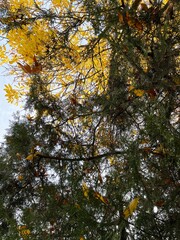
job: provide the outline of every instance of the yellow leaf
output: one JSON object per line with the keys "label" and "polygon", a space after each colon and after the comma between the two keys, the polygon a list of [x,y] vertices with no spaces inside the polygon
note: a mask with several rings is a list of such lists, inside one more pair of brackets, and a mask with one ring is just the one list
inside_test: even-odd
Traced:
{"label": "yellow leaf", "polygon": [[21,235],[24,236],[30,235],[30,230],[28,229],[21,231]]}
{"label": "yellow leaf", "polygon": [[61,7],[65,8],[63,7],[68,8],[70,4],[70,1],[66,0],[60,0],[62,1],[56,0],[52,0],[53,5],[57,7]]}
{"label": "yellow leaf", "polygon": [[85,182],[83,180],[82,187],[84,196],[88,199],[89,199],[89,190]]}
{"label": "yellow leaf", "polygon": [[132,213],[136,210],[139,200],[139,197],[135,198],[130,202],[130,203],[128,207],[124,209],[126,210],[123,211],[124,218],[127,219],[130,215],[131,217]]}
{"label": "yellow leaf", "polygon": [[108,160],[111,166],[116,164],[116,161],[114,157],[113,156],[109,156],[111,157],[108,157]]}
{"label": "yellow leaf", "polygon": [[139,97],[142,97],[144,95],[145,91],[140,89],[135,89],[134,92],[135,95]]}
{"label": "yellow leaf", "polygon": [[13,90],[12,86],[9,84],[6,85],[5,83],[5,86],[4,91],[7,93],[5,95],[8,101],[8,102],[13,103],[16,99],[16,102],[19,98],[18,92],[14,89]]}
{"label": "yellow leaf", "polygon": [[165,5],[170,1],[168,0],[162,0],[162,2],[161,3]]}
{"label": "yellow leaf", "polygon": [[1,55],[0,61],[0,65],[1,65],[8,62],[8,58],[6,54],[6,47],[4,46],[0,46],[0,57]]}
{"label": "yellow leaf", "polygon": [[101,201],[107,205],[109,203],[107,198],[102,196],[99,192],[94,192],[94,196]]}
{"label": "yellow leaf", "polygon": [[122,5],[123,2],[125,5],[131,6],[133,4],[133,0],[123,0],[125,1],[119,0],[119,3]]}
{"label": "yellow leaf", "polygon": [[23,226],[18,226],[18,230],[20,234],[23,238],[26,236],[31,234],[30,230],[26,228],[28,227],[25,225],[21,225]]}
{"label": "yellow leaf", "polygon": [[27,160],[32,161],[34,158],[34,154],[31,154],[27,156],[26,159]]}
{"label": "yellow leaf", "polygon": [[29,8],[33,6],[34,2],[33,0],[17,0],[19,1],[15,0],[8,1],[9,3],[9,7],[12,12],[15,12],[20,9],[23,9],[23,7],[26,8],[24,7],[28,8],[27,7]]}
{"label": "yellow leaf", "polygon": [[128,88],[128,90],[129,92],[133,90],[134,88],[134,86],[130,85]]}

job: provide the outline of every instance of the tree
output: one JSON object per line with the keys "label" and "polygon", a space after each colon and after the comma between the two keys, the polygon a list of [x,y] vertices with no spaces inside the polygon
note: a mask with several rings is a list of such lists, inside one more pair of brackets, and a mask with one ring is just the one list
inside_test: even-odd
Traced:
{"label": "tree", "polygon": [[17,85],[5,85],[6,96],[9,102],[24,102],[24,108],[27,112],[24,117],[16,117],[7,134],[1,155],[1,169],[6,169],[1,178],[2,207],[1,212],[1,235],[5,239],[43,239],[178,239],[178,204],[179,154],[178,145],[179,141],[178,124],[178,27],[179,19],[178,15],[179,5],[177,1],[109,1],[53,1],[49,3],[32,1],[12,1],[7,1],[6,11],[0,19],[2,26],[2,36],[7,39],[10,50],[3,45],[3,62],[10,62]]}

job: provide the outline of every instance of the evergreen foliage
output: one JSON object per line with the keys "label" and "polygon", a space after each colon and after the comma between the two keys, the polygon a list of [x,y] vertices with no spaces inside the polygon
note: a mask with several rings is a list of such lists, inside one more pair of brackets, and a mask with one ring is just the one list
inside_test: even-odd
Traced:
{"label": "evergreen foliage", "polygon": [[[11,6],[14,1],[6,1],[6,11],[0,19],[3,35],[8,39],[10,47],[16,51],[16,56],[11,59],[19,89],[6,85],[6,94],[9,102],[17,101],[22,97],[27,114],[23,117],[16,116],[7,133],[0,156],[0,190],[1,194],[0,221],[0,234],[3,239],[31,239],[35,240],[50,239],[66,239],[79,240],[88,239],[155,240],[159,239],[176,240],[179,235],[179,133],[178,129],[179,65],[179,40],[178,36],[179,20],[179,2],[174,0],[164,1],[133,1],[103,0],[61,1],[52,1],[51,5],[34,1]],[[16,40],[20,33],[23,41],[20,46]],[[31,51],[25,48],[30,46],[28,41],[32,42]]]}

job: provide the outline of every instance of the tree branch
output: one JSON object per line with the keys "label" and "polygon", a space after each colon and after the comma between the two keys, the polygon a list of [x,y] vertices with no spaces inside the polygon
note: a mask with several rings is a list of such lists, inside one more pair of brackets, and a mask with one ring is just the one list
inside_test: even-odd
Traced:
{"label": "tree branch", "polygon": [[65,161],[69,161],[73,162],[78,161],[90,161],[97,160],[102,158],[111,156],[116,155],[120,155],[126,153],[126,151],[113,151],[115,152],[110,152],[102,154],[95,156],[87,157],[71,158],[66,158],[59,156],[44,155],[40,153],[39,153],[35,156],[47,159],[58,160]]}

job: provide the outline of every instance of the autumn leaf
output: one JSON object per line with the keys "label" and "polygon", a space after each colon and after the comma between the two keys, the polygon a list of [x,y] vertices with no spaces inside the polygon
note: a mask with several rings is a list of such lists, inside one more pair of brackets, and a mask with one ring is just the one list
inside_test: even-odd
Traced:
{"label": "autumn leaf", "polygon": [[140,31],[143,31],[143,25],[142,24],[139,20],[135,19],[134,25],[134,29],[135,28]]}
{"label": "autumn leaf", "polygon": [[30,230],[26,228],[28,227],[25,225],[21,225],[23,226],[18,226],[18,230],[19,232],[22,237],[25,237],[31,234]]}
{"label": "autumn leaf", "polygon": [[19,231],[27,228],[27,226],[25,225],[20,225],[22,226],[18,226],[18,229]]}
{"label": "autumn leaf", "polygon": [[128,207],[124,209],[126,210],[123,211],[124,218],[126,219],[132,215],[132,214],[136,209],[139,201],[139,197],[135,198],[134,198],[130,203]]}
{"label": "autumn leaf", "polygon": [[28,229],[21,231],[21,235],[24,235],[22,236],[26,235],[30,235],[30,230]]}
{"label": "autumn leaf", "polygon": [[59,7],[68,8],[70,1],[66,0],[60,0],[62,1],[56,0],[52,0],[52,4],[53,2],[54,6]]}
{"label": "autumn leaf", "polygon": [[131,84],[128,88],[128,91],[133,93],[138,97],[142,97],[145,93],[145,91],[141,89],[134,89],[136,88],[132,85]]}
{"label": "autumn leaf", "polygon": [[131,14],[127,13],[126,12],[125,17],[122,13],[118,12],[118,18],[120,23],[125,24],[126,24],[130,27],[135,28],[140,31],[144,30],[143,29],[143,26],[141,22],[136,18],[129,15]]}
{"label": "autumn leaf", "polygon": [[31,66],[27,64],[24,64],[24,65],[18,62],[17,63],[22,70],[26,73],[32,74],[30,73],[32,73]]}
{"label": "autumn leaf", "polygon": [[34,159],[34,154],[31,154],[27,156],[26,159],[26,160],[31,161]]}
{"label": "autumn leaf", "polygon": [[96,199],[98,199],[103,202],[103,203],[107,205],[108,203],[109,205],[109,202],[107,198],[102,196],[99,192],[94,192],[94,195]]}
{"label": "autumn leaf", "polygon": [[4,91],[7,93],[5,95],[9,103],[13,103],[16,99],[16,102],[19,98],[18,92],[12,88],[13,87],[9,84],[6,85],[5,83],[5,86]]}
{"label": "autumn leaf", "polygon": [[116,160],[115,160],[114,156],[110,156],[109,158],[108,156],[108,160],[111,166],[116,164]]}
{"label": "autumn leaf", "polygon": [[146,91],[148,95],[150,98],[150,99],[154,99],[157,95],[157,93],[155,89],[150,89]]}
{"label": "autumn leaf", "polygon": [[161,207],[165,204],[164,200],[160,200],[155,203],[155,204],[157,207]]}
{"label": "autumn leaf", "polygon": [[35,56],[34,55],[33,60],[34,63],[32,67],[28,64],[22,64],[19,62],[17,62],[17,63],[22,70],[26,73],[31,74],[37,74],[41,72],[42,70],[42,66],[37,60]]}
{"label": "autumn leaf", "polygon": [[22,181],[23,180],[23,176],[21,175],[19,175],[18,178],[19,181]]}
{"label": "autumn leaf", "polygon": [[125,19],[127,23],[130,27],[134,27],[134,25],[135,19],[128,14],[130,13],[126,13],[126,15]]}
{"label": "autumn leaf", "polygon": [[81,236],[79,240],[85,240],[85,238]]}
{"label": "autumn leaf", "polygon": [[82,187],[84,196],[89,200],[89,189],[84,181],[83,180]]}
{"label": "autumn leaf", "polygon": [[42,71],[42,67],[41,63],[38,62],[35,56],[33,57],[34,65],[32,67],[32,73],[40,73]]}
{"label": "autumn leaf", "polygon": [[128,90],[129,92],[133,90],[134,88],[134,86],[130,85],[128,88]]}
{"label": "autumn leaf", "polygon": [[118,12],[118,18],[120,23],[124,23],[124,18],[122,13]]}
{"label": "autumn leaf", "polygon": [[0,65],[2,65],[7,62],[8,62],[8,57],[6,55],[6,47],[4,46],[0,46],[0,57],[1,55],[0,61]]}
{"label": "autumn leaf", "polygon": [[26,160],[31,161],[33,161],[34,158],[38,156],[42,156],[43,155],[39,152],[35,150],[31,149],[31,153],[26,157]]}
{"label": "autumn leaf", "polygon": [[165,5],[170,1],[168,0],[162,0],[162,2],[161,3]]}
{"label": "autumn leaf", "polygon": [[136,96],[141,97],[145,94],[145,91],[140,89],[136,89],[133,91]]}

